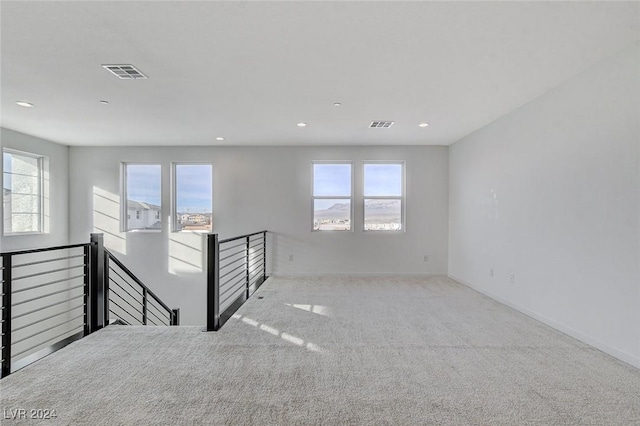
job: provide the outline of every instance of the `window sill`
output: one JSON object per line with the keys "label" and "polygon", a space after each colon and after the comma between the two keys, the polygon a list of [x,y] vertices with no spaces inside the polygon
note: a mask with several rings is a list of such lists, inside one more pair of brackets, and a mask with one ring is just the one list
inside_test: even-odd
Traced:
{"label": "window sill", "polygon": [[48,235],[50,233],[46,232],[38,231],[34,231],[32,232],[22,232],[4,233],[3,236],[5,237],[24,236],[44,235]]}

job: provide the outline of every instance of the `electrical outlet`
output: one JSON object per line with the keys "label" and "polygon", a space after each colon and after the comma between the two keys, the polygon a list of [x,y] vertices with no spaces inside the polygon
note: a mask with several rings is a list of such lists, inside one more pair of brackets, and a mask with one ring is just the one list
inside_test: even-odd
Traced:
{"label": "electrical outlet", "polygon": [[429,260],[429,256],[427,255],[425,255],[423,260],[425,261],[423,262],[428,262]]}
{"label": "electrical outlet", "polygon": [[514,273],[510,273],[509,277],[511,285],[512,284],[516,283],[515,282],[515,275]]}
{"label": "electrical outlet", "polygon": [[494,276],[494,271],[492,267],[489,272],[489,277],[493,278]]}
{"label": "electrical outlet", "polygon": [[289,255],[289,259],[287,260],[292,261],[294,260],[294,256],[295,255],[291,254]]}

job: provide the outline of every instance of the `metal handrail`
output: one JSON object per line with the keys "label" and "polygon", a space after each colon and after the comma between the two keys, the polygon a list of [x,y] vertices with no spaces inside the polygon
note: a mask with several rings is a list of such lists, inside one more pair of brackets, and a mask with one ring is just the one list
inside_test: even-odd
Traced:
{"label": "metal handrail", "polygon": [[[51,251],[84,247],[93,243],[81,243],[77,244],[57,246],[44,248],[21,250],[9,252],[4,252],[0,253],[0,255],[5,256],[13,256],[20,255],[37,253]],[[15,265],[16,267],[21,265]]]}
{"label": "metal handrail", "polygon": [[172,313],[172,309],[170,308],[157,296],[138,278],[119,260],[112,254],[109,250],[105,249],[105,253],[107,253],[110,261],[112,261],[132,279],[144,290],[147,292],[147,296],[150,296],[164,308],[170,313]]}
{"label": "metal handrail", "polygon": [[265,230],[262,230],[264,231],[260,231],[252,233],[226,239],[222,240],[219,241],[219,244],[222,244],[237,240],[244,238],[253,236],[261,234],[265,234],[269,231]]}

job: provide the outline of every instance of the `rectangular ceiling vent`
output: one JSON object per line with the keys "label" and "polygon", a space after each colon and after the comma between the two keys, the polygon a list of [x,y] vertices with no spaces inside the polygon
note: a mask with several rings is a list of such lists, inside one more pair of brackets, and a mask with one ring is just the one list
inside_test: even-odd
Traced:
{"label": "rectangular ceiling vent", "polygon": [[389,128],[396,122],[394,121],[372,121],[369,127],[372,128]]}
{"label": "rectangular ceiling vent", "polygon": [[116,76],[121,79],[146,79],[149,78],[132,65],[128,64],[123,64],[119,65],[113,64],[113,65],[110,64],[106,65],[101,65],[106,69]]}

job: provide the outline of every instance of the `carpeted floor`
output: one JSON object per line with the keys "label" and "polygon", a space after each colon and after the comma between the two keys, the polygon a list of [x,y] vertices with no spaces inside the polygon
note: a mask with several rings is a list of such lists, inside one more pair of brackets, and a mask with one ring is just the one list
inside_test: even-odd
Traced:
{"label": "carpeted floor", "polygon": [[[465,425],[640,425],[640,371],[547,327],[446,278],[270,278],[218,333],[206,333],[197,327],[144,327],[110,326],[0,381],[2,424],[174,425],[191,424],[268,424]],[[21,409],[55,410],[57,418],[51,422],[6,419],[12,410]]]}

